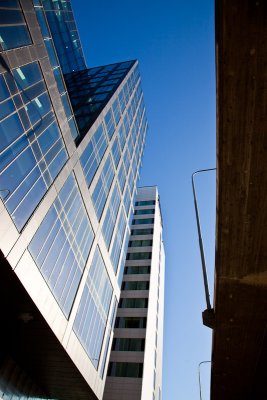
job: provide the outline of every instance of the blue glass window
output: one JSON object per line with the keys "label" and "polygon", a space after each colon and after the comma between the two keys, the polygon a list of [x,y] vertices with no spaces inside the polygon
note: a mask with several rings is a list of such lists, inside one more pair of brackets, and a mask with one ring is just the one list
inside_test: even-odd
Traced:
{"label": "blue glass window", "polygon": [[20,108],[19,112],[14,112],[14,105],[12,99],[5,100],[1,105],[1,111],[6,117],[0,122],[0,134],[1,138],[0,145],[0,194],[18,230],[22,229],[49,187],[64,165],[68,157],[66,149],[53,113],[51,104],[38,63],[34,62],[13,70],[11,74],[2,74],[0,82],[0,92],[4,98],[8,95],[7,87],[14,86],[20,91],[24,103],[17,101],[17,95],[14,99]]}
{"label": "blue glass window", "polygon": [[126,104],[128,104],[129,100],[129,93],[127,85],[127,82],[126,82],[123,88],[124,95]]}
{"label": "blue glass window", "polygon": [[114,142],[112,146],[112,153],[115,166],[115,168],[117,168],[120,160],[121,155],[119,145],[117,137],[114,141]]}
{"label": "blue glass window", "polygon": [[124,95],[123,90],[119,93],[119,95],[118,96],[120,104],[121,110],[122,114],[126,106]]}
{"label": "blue glass window", "polygon": [[[50,35],[49,31],[48,30],[47,24],[44,16],[43,9],[39,7],[37,8],[36,6],[35,10],[36,14],[41,30],[42,34],[44,38],[48,38]],[[35,5],[37,5],[36,3]]]}
{"label": "blue glass window", "polygon": [[104,334],[107,323],[108,314],[112,295],[112,288],[101,253],[97,246],[90,269],[74,323],[73,329],[96,369],[98,368]]}
{"label": "blue glass window", "polygon": [[[44,41],[49,57],[50,62],[53,68],[54,67],[58,67],[58,62],[54,47],[51,38],[46,38]],[[56,79],[56,76],[55,77]]]}
{"label": "blue glass window", "polygon": [[133,144],[131,136],[130,135],[128,142],[128,150],[130,155],[134,154],[133,153]]}
{"label": "blue glass window", "polygon": [[110,243],[115,224],[120,204],[120,197],[117,185],[115,185],[113,191],[110,202],[103,224],[102,229],[102,233],[108,250]]}
{"label": "blue glass window", "polygon": [[118,280],[119,287],[121,287],[121,285],[123,277],[124,270],[126,257],[128,247],[129,237],[129,232],[127,228],[126,230],[126,234],[124,239],[124,243],[122,247],[122,254],[120,264],[118,270],[117,280]]}
{"label": "blue glass window", "polygon": [[1,151],[9,145],[17,138],[22,134],[24,130],[19,117],[17,114],[13,114],[1,122],[0,127],[0,135],[1,139],[0,144],[0,151]]}
{"label": "blue glass window", "polygon": [[[76,124],[73,117],[68,121],[68,122],[71,132],[71,133],[73,140],[77,140],[76,139],[78,136],[79,135]],[[64,105],[64,102],[63,103]]]}
{"label": "blue glass window", "polygon": [[86,147],[80,158],[80,160],[88,187],[89,187],[91,183],[97,169],[107,148],[107,142],[104,130],[101,124]]}
{"label": "blue glass window", "polygon": [[137,174],[137,163],[136,154],[135,152],[132,162],[132,167],[134,178]]}
{"label": "blue glass window", "polygon": [[130,165],[129,154],[127,148],[124,154],[124,157],[123,157],[126,173],[127,175],[129,170]]}
{"label": "blue glass window", "polygon": [[122,152],[123,151],[126,141],[125,131],[124,128],[123,124],[122,124],[119,129],[118,134],[119,139],[121,148]]}
{"label": "blue glass window", "polygon": [[109,345],[111,333],[114,327],[115,319],[116,314],[117,310],[118,303],[115,297],[114,298],[114,299],[111,312],[110,313],[108,323],[108,331],[107,336],[106,343],[103,354],[104,354],[102,361],[101,369],[100,370],[100,375],[102,379],[104,374],[106,362],[107,357],[107,353]]}
{"label": "blue glass window", "polygon": [[71,7],[70,1],[64,1],[60,0],[56,1],[44,0],[42,2],[46,15],[47,20],[50,28],[62,69],[64,73],[85,69],[86,67],[84,57],[82,51],[78,33]]}
{"label": "blue glass window", "polygon": [[39,65],[36,63],[32,63],[23,66],[14,70],[13,73],[14,77],[19,88],[19,89],[23,89],[36,83],[42,80],[42,77]]}
{"label": "blue glass window", "polygon": [[128,118],[126,113],[123,119],[123,122],[125,130],[126,136],[128,137],[130,130],[130,128]]}
{"label": "blue glass window", "polygon": [[21,9],[13,10],[15,9],[1,9],[0,16],[0,48],[6,50],[23,46],[31,44],[31,40]]}
{"label": "blue glass window", "polygon": [[10,93],[9,92],[6,84],[4,79],[2,75],[0,75],[0,101],[2,101],[7,98],[10,97]]}
{"label": "blue glass window", "polygon": [[133,118],[132,108],[131,104],[130,104],[127,111],[128,118],[129,122],[129,126],[133,125],[132,124]]}
{"label": "blue glass window", "polygon": [[65,183],[34,236],[29,246],[29,250],[34,260],[60,306],[66,317],[69,315],[87,259],[94,238],[94,234],[89,219],[73,174],[71,174]]}
{"label": "blue glass window", "polygon": [[15,111],[15,107],[14,103],[12,99],[9,99],[1,103],[0,108],[0,120],[4,118],[10,114]]}
{"label": "blue glass window", "polygon": [[111,160],[110,155],[107,159],[97,183],[92,195],[92,198],[98,220],[100,220],[109,192],[114,176],[114,171]]}
{"label": "blue glass window", "polygon": [[122,194],[125,186],[126,179],[124,166],[122,161],[121,166],[119,170],[118,177],[118,179],[121,191]]}
{"label": "blue glass window", "polygon": [[65,93],[64,92],[61,96],[61,98],[66,114],[67,118],[70,118],[72,115],[72,113],[70,105],[67,94]]}
{"label": "blue glass window", "polygon": [[130,170],[128,182],[130,192],[132,195],[135,187],[134,183],[135,181],[134,176],[132,171],[132,167]]}
{"label": "blue glass window", "polygon": [[57,67],[53,69],[55,80],[56,80],[59,92],[60,93],[66,92],[65,91],[65,87],[63,81],[63,80],[60,69],[57,65]]}
{"label": "blue glass window", "polygon": [[124,200],[124,205],[126,213],[127,216],[129,214],[129,210],[131,203],[131,197],[128,189],[128,185],[125,191]]}
{"label": "blue glass window", "polygon": [[31,102],[27,104],[26,109],[29,118],[32,125],[33,125],[38,121],[44,117],[51,109],[51,102],[46,92],[43,94],[34,98]]}
{"label": "blue glass window", "polygon": [[118,97],[114,102],[112,106],[114,117],[116,125],[118,125],[118,123],[120,119],[120,110]]}
{"label": "blue glass window", "polygon": [[109,110],[104,119],[105,121],[106,128],[109,139],[110,141],[114,133],[115,129],[114,121],[113,119],[112,112],[113,111]]}
{"label": "blue glass window", "polygon": [[111,252],[111,259],[114,271],[117,272],[118,264],[121,253],[122,246],[123,242],[124,234],[126,226],[126,221],[123,209],[122,207],[120,214],[116,231],[116,234],[114,235],[114,239]]}

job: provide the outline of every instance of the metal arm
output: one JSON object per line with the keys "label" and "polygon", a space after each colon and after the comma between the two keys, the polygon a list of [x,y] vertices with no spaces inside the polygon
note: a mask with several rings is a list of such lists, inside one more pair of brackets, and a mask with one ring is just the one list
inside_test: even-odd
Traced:
{"label": "metal arm", "polygon": [[201,257],[202,269],[203,276],[205,291],[205,295],[206,299],[207,309],[210,310],[212,309],[210,301],[209,287],[208,285],[207,272],[205,259],[203,242],[200,224],[198,208],[197,200],[194,182],[194,176],[199,173],[216,170],[216,168],[211,168],[207,169],[204,169],[196,171],[192,174],[192,184],[194,200],[195,211],[196,215],[199,244]]}

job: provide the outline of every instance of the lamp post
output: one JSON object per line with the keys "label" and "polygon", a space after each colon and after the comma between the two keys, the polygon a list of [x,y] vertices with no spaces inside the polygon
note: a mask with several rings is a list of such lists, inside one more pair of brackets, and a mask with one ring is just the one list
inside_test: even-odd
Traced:
{"label": "lamp post", "polygon": [[194,203],[197,225],[198,235],[200,251],[202,268],[203,279],[204,283],[205,293],[207,308],[203,313],[203,324],[212,328],[213,328],[214,320],[214,311],[211,305],[210,300],[210,296],[208,282],[206,265],[205,258],[203,242],[200,224],[199,214],[196,194],[194,180],[194,176],[199,173],[205,172],[212,171],[216,170],[216,168],[210,168],[208,169],[204,169],[195,171],[192,175],[191,180],[192,178],[192,186],[194,199]]}

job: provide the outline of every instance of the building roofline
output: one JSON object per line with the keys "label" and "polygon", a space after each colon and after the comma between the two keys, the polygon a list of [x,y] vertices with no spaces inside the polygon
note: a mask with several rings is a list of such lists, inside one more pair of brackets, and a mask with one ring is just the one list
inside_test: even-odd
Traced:
{"label": "building roofline", "polygon": [[90,66],[86,69],[91,69],[103,67],[110,66],[122,63],[126,63],[131,62],[133,63],[133,65],[137,62],[138,64],[138,59],[131,59],[129,60],[125,60],[111,63],[107,64],[92,66]]}
{"label": "building roofline", "polygon": [[154,187],[158,188],[158,186],[156,185],[147,185],[143,186],[139,186],[138,185],[137,190],[139,189],[146,188]]}

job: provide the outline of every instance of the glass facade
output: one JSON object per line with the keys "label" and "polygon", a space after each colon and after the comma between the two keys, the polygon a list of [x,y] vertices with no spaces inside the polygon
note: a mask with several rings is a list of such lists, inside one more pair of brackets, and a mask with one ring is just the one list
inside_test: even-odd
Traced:
{"label": "glass facade", "polygon": [[[55,45],[58,45],[58,41],[54,42],[53,32],[61,27],[64,28],[64,22],[62,25],[52,22],[55,20],[60,19],[68,14],[73,17],[69,1],[62,0],[50,1],[44,0],[42,4],[40,0],[34,0],[35,13],[38,20],[50,62],[54,76],[64,109],[73,140],[76,140],[79,135],[75,119],[73,115],[72,107],[71,107],[62,72],[62,64],[64,67],[64,55],[69,59],[68,53],[70,48],[69,46],[62,46],[60,54],[57,53]],[[46,9],[48,16],[51,16],[50,21],[52,21],[49,27],[46,16]],[[74,69],[77,68],[75,56],[72,59]],[[63,36],[67,35],[66,30],[62,32]],[[58,31],[57,37],[61,37],[60,31]],[[65,7],[68,9],[64,12],[61,9]],[[71,19],[69,23],[72,23]]]}
{"label": "glass facade", "polygon": [[126,227],[126,220],[125,215],[123,209],[121,209],[116,231],[114,237],[113,245],[111,251],[111,259],[113,267],[115,272],[117,272],[118,265],[122,247],[123,243],[123,240]]}
{"label": "glass facade", "polygon": [[[14,228],[18,236],[13,241],[14,254],[27,258],[29,274],[33,271],[40,287],[40,298],[35,301],[51,330],[58,338],[63,336],[57,330],[62,322],[66,329],[64,340],[68,341],[67,335],[72,335],[78,354],[72,357],[79,369],[80,355],[85,351],[96,371],[97,377],[103,380],[107,371],[108,357],[118,304],[117,293],[122,281],[130,231],[130,225],[147,129],[147,123],[138,67],[135,60],[87,69],[69,0],[31,0],[22,11],[22,2],[16,0],[0,1],[0,50],[8,51],[0,76],[0,195],[5,207],[4,211],[8,229]],[[126,325],[137,324],[140,328],[146,324],[146,318],[124,321]],[[26,268],[22,260],[20,280],[25,287],[23,280],[32,279],[22,268]],[[137,290],[146,290],[147,282],[133,282]],[[140,299],[133,307],[144,307],[148,299]],[[145,346],[143,342],[138,343],[133,340],[127,347]],[[27,290],[32,299],[31,288],[29,284]],[[52,310],[51,317],[47,311],[50,306]],[[20,258],[12,268],[21,263]],[[47,296],[47,302],[41,296]]]}
{"label": "glass facade", "polygon": [[[134,61],[131,61],[94,68],[86,69],[81,71],[65,74],[65,79],[79,130],[80,135],[76,142],[79,143],[87,132],[98,116],[124,79],[134,64]],[[112,107],[105,116],[105,122],[108,138],[111,139],[114,133],[116,124],[119,122],[121,113],[119,100],[115,99]],[[133,92],[135,84],[138,79],[138,75],[136,72],[133,79],[128,81],[132,84],[126,87]],[[129,91],[127,94],[127,101],[124,97],[124,105],[128,103],[129,97]]]}
{"label": "glass facade", "polygon": [[[102,232],[107,249],[109,250],[114,271],[118,274],[118,281],[121,282],[129,232],[127,225],[135,193],[134,191],[138,177],[147,127],[138,72],[135,66],[131,71],[126,82],[112,102],[110,107],[104,115],[104,120],[92,135],[80,157],[80,161],[85,177],[88,188],[93,187],[91,195],[97,217],[102,227]],[[99,79],[120,67],[122,71],[125,67],[124,63],[93,69],[95,74],[100,74]],[[94,182],[94,177],[100,169],[100,174]],[[131,61],[127,66],[127,70],[132,63]]]}
{"label": "glass facade", "polygon": [[66,73],[85,69],[86,65],[78,32],[71,5],[70,0],[41,0],[45,11],[46,16],[53,39],[53,40],[63,73]]}
{"label": "glass facade", "polygon": [[102,213],[105,206],[112,182],[115,174],[112,162],[110,157],[109,155],[105,163],[101,174],[98,180],[95,188],[92,195],[92,198],[95,209],[96,214],[99,220],[101,219]]}
{"label": "glass facade", "polygon": [[92,137],[92,138],[88,144],[80,158],[80,160],[88,187],[89,187],[102,159],[103,156],[107,148],[107,140],[105,134],[102,123]]}
{"label": "glass facade", "polygon": [[98,368],[101,349],[105,330],[113,291],[102,256],[98,247],[97,247],[95,252],[86,283],[75,320],[73,329],[91,360],[96,369]]}
{"label": "glass facade", "polygon": [[117,185],[115,185],[112,194],[110,203],[106,213],[102,228],[102,232],[105,242],[107,249],[109,249],[110,243],[112,236],[113,231],[117,217],[119,209],[120,203],[120,195],[119,190]]}
{"label": "glass facade", "polygon": [[29,250],[43,276],[65,315],[69,315],[85,265],[94,238],[94,234],[73,174],[71,174],[67,180],[34,236],[29,246]]}
{"label": "glass facade", "polygon": [[1,1],[0,4],[0,50],[7,50],[24,46],[31,44],[32,42],[20,4],[18,0],[11,0],[7,1]]}
{"label": "glass facade", "polygon": [[106,365],[107,363],[107,358],[108,350],[110,342],[111,334],[114,328],[115,323],[115,319],[117,310],[118,304],[116,297],[114,297],[113,305],[112,307],[112,311],[110,312],[110,316],[108,320],[107,329],[107,337],[105,347],[102,351],[103,351],[103,355],[101,368],[100,373],[102,380],[104,375]]}
{"label": "glass facade", "polygon": [[38,62],[34,62],[0,75],[0,134],[1,138],[0,151],[0,195],[18,230],[21,231],[42,198],[68,159],[67,151],[54,113],[49,95]]}

